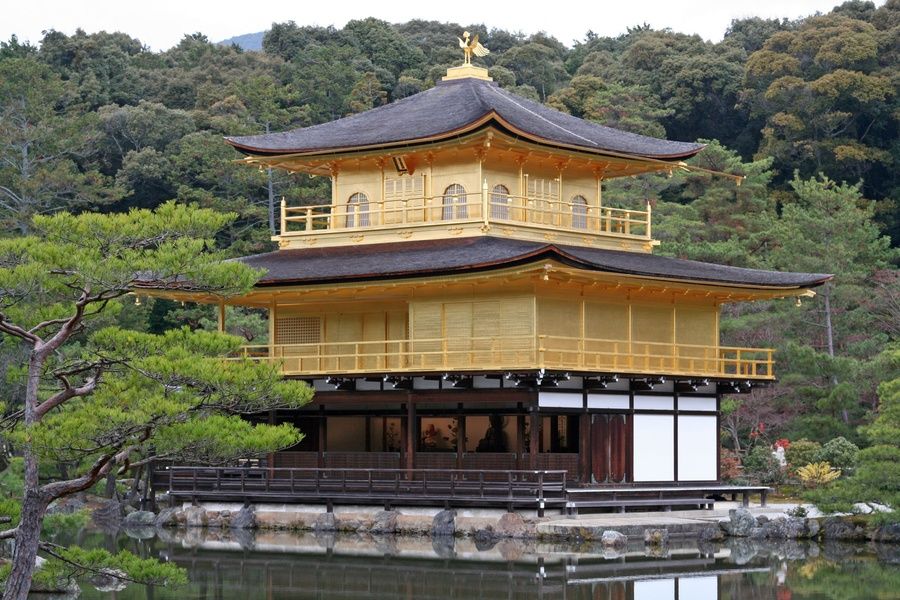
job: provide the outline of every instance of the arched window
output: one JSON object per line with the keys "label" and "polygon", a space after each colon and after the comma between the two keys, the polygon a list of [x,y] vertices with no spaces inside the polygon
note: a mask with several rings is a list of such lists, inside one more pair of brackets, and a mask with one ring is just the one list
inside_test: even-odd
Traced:
{"label": "arched window", "polygon": [[445,189],[443,196],[443,202],[442,219],[446,220],[467,218],[466,193],[464,187],[458,184],[452,184]]}
{"label": "arched window", "polygon": [[492,218],[501,219],[509,219],[509,191],[507,187],[503,185],[495,185],[492,190],[490,199],[491,203],[491,214]]}
{"label": "arched window", "polygon": [[350,196],[347,205],[347,210],[345,226],[349,228],[358,227],[364,227],[369,226],[369,213],[368,200],[366,194],[360,192]]}
{"label": "arched window", "polygon": [[584,196],[577,195],[572,198],[572,228],[587,229],[587,217],[588,209],[587,202]]}

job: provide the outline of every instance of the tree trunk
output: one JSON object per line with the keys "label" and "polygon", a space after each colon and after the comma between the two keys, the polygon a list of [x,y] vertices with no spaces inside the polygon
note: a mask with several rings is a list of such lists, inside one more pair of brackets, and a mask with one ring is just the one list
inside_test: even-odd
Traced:
{"label": "tree trunk", "polygon": [[[834,344],[834,338],[831,309],[830,296],[831,290],[827,283],[823,294],[825,318],[826,340],[828,353],[831,358],[835,357]],[[842,419],[845,424],[849,424],[849,414],[847,408],[843,407],[841,410]],[[837,386],[838,382],[837,376],[833,374],[831,378],[832,385]]]}
{"label": "tree trunk", "polygon": [[31,586],[37,553],[42,522],[47,503],[39,491],[30,490],[25,493],[23,502],[20,522],[14,539],[15,543],[12,561],[12,568],[4,589],[3,600],[26,600]]}
{"label": "tree trunk", "polygon": [[30,359],[24,406],[24,422],[26,429],[26,440],[23,446],[24,470],[24,494],[20,522],[17,529],[11,571],[4,589],[3,600],[26,600],[30,589],[37,553],[43,517],[48,504],[40,489],[37,458],[34,454],[27,431],[37,423],[36,410],[41,372],[43,368],[44,358],[37,348],[31,354]]}
{"label": "tree trunk", "polygon": [[104,496],[111,499],[116,496],[116,473],[111,470],[108,474],[106,478],[106,482],[105,487]]}

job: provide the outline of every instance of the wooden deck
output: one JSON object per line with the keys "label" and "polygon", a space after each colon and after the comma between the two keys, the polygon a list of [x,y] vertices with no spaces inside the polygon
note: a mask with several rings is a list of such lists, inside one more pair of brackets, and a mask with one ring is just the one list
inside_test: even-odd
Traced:
{"label": "wooden deck", "polygon": [[743,506],[749,506],[751,495],[759,494],[761,506],[766,506],[769,488],[765,486],[736,486],[714,484],[706,485],[669,485],[647,486],[634,485],[620,486],[603,486],[569,489],[567,495],[566,514],[575,515],[586,509],[613,509],[623,513],[629,508],[661,508],[668,511],[675,507],[712,509],[716,497],[730,496],[735,501],[740,494]]}
{"label": "wooden deck", "polygon": [[453,507],[503,507],[510,511],[517,509],[533,509],[541,516],[546,507],[563,508],[566,503],[566,471],[536,470],[497,470],[342,468],[193,467],[168,467],[154,472],[154,486],[159,491],[165,490],[173,498],[198,501],[283,502],[325,504],[330,511],[334,504],[363,504],[384,505],[385,510],[397,505],[413,505]]}
{"label": "wooden deck", "polygon": [[383,505],[387,511],[394,506],[476,507],[535,510],[541,517],[547,508],[559,509],[570,515],[577,515],[579,511],[612,509],[623,513],[629,508],[712,508],[716,497],[741,495],[744,506],[748,506],[751,494],[758,494],[764,507],[769,489],[764,486],[688,485],[566,487],[566,470],[487,470],[441,469],[217,467],[187,467],[171,466],[156,470],[153,481],[155,490],[167,492],[172,498],[189,501],[279,502],[326,505],[329,511],[337,504]]}

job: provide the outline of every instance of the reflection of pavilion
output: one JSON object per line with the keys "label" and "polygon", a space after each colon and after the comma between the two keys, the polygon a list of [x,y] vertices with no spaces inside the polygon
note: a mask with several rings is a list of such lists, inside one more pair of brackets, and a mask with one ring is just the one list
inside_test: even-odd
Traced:
{"label": "reflection of pavilion", "polygon": [[[208,542],[191,551],[172,545],[163,551],[171,561],[189,570],[192,583],[204,589],[210,598],[241,594],[241,598],[409,598],[424,599],[561,598],[683,600],[713,600],[722,597],[720,590],[726,585],[733,598],[745,586],[741,574],[770,571],[766,566],[749,567],[732,564],[722,553],[706,554],[691,548],[674,549],[667,559],[646,558],[642,549],[611,560],[596,554],[559,552],[552,549],[509,540],[499,543],[517,546],[476,551],[469,540],[455,540],[449,546],[431,548],[431,539],[400,540],[401,548],[390,545],[399,541],[392,538],[361,544],[355,535],[345,539],[273,534],[258,537],[252,554],[239,553],[237,543]],[[245,596],[251,590],[258,596]]]}

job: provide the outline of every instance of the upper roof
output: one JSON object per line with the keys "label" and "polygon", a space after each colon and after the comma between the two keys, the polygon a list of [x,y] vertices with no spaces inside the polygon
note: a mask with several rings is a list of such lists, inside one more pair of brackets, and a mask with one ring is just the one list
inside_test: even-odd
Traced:
{"label": "upper roof", "polygon": [[482,236],[476,237],[417,242],[402,242],[356,246],[281,250],[237,259],[249,266],[266,270],[257,286],[326,283],[417,277],[488,270],[552,259],[577,268],[594,271],[723,285],[737,285],[763,289],[793,289],[814,287],[832,279],[830,274],[780,272],[734,267],[632,252],[549,244],[529,241]]}
{"label": "upper roof", "polygon": [[578,118],[508,92],[493,82],[471,77],[442,81],[428,90],[371,110],[323,124],[276,133],[249,136],[225,137],[226,141],[242,152],[259,155],[332,153],[354,149],[388,146],[418,142],[435,141],[491,124],[518,136],[523,136],[539,143],[578,149],[600,154],[606,153],[664,160],[684,159],[693,156],[703,148],[703,144],[669,141],[617,130]]}

